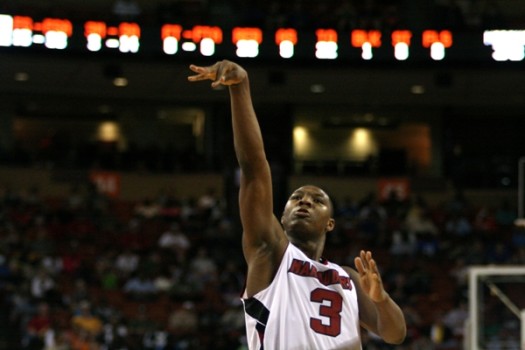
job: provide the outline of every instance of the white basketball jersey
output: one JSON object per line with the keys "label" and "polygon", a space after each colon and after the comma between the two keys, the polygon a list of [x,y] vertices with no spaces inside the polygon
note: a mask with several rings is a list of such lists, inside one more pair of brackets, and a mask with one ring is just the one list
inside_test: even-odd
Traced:
{"label": "white basketball jersey", "polygon": [[287,248],[280,266],[274,279],[269,287],[250,298],[243,297],[249,350],[324,350],[347,349],[354,350],[361,349],[360,332],[357,298],[355,287],[347,272],[338,265],[330,262],[320,262],[311,260],[299,249],[290,243]]}

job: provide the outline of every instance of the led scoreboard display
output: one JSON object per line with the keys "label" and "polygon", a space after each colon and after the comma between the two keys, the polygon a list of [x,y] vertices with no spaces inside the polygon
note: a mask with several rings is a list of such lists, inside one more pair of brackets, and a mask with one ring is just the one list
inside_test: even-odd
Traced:
{"label": "led scoreboard display", "polygon": [[65,49],[68,45],[68,38],[71,37],[73,30],[73,24],[67,19],[46,18],[38,22],[27,16],[18,16],[0,15],[0,46],[10,46],[29,47],[35,44],[43,44],[50,49]]}
{"label": "led scoreboard display", "polygon": [[0,14],[0,48],[42,49],[77,53],[102,52],[114,52],[126,54],[189,58],[201,57],[278,59],[283,60],[305,60],[383,62],[410,61],[419,62],[446,61],[479,62],[502,61],[523,61],[525,57],[525,30],[489,30],[477,33],[455,33],[449,30],[438,30],[430,28],[418,31],[401,29],[386,33],[376,30],[355,29],[349,32],[342,32],[329,28],[319,28],[310,32],[300,32],[293,28],[280,28],[271,32],[255,27],[241,27],[223,28],[216,26],[198,25],[188,28],[176,23],[166,23],[156,27],[142,26],[137,23],[125,22],[114,24],[93,20],[78,23],[62,18],[45,18],[38,20],[22,15]]}
{"label": "led scoreboard display", "polygon": [[105,43],[106,48],[117,49],[121,52],[126,53],[126,52],[137,53],[140,47],[140,42],[141,30],[139,25],[135,23],[129,23],[125,22],[115,26],[107,26],[106,23],[99,21],[87,21],[84,26],[84,35],[87,41],[86,44],[86,48],[90,51],[100,51]]}

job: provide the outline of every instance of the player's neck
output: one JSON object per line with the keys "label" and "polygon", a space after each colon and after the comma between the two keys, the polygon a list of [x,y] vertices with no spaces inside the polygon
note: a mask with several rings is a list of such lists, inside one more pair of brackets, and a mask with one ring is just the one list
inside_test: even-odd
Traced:
{"label": "player's neck", "polygon": [[317,261],[321,261],[324,245],[324,243],[316,240],[299,240],[290,238],[291,243],[301,250],[306,256],[312,260]]}

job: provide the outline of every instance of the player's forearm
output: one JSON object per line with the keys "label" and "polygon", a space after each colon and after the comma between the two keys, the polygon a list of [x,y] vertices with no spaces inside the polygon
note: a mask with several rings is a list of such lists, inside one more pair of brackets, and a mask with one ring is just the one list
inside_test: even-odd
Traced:
{"label": "player's forearm", "polygon": [[229,86],[231,99],[232,121],[235,151],[237,159],[245,176],[252,174],[256,167],[266,160],[261,132],[253,106],[251,97],[248,76],[240,84]]}
{"label": "player's forearm", "polygon": [[404,341],[406,334],[406,325],[403,313],[397,304],[388,296],[384,301],[375,304],[378,316],[378,328],[379,336],[386,342],[392,344],[399,344]]}

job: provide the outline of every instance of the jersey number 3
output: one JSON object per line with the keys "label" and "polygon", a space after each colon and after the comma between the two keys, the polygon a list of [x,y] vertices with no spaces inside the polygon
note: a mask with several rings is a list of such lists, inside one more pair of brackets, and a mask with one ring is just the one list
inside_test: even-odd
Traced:
{"label": "jersey number 3", "polygon": [[339,335],[341,331],[341,314],[343,302],[341,295],[336,292],[327,289],[317,288],[311,292],[310,298],[312,302],[322,303],[327,300],[331,305],[321,305],[319,308],[319,315],[328,318],[329,320],[328,324],[323,324],[323,320],[314,317],[310,318],[310,327],[316,332],[325,335],[334,337]]}

